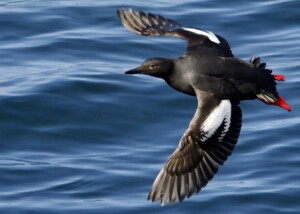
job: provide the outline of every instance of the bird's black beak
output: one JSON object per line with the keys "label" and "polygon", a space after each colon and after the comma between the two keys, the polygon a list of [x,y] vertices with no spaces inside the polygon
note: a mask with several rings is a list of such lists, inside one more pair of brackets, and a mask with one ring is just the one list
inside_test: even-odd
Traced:
{"label": "bird's black beak", "polygon": [[141,72],[140,68],[139,67],[134,69],[124,72],[126,73],[124,74],[140,74]]}

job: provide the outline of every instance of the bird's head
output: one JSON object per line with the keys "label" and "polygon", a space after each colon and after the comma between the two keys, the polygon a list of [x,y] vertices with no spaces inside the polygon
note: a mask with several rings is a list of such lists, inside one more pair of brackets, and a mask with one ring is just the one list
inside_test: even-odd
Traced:
{"label": "bird's head", "polygon": [[171,59],[161,58],[151,58],[149,59],[148,59],[138,67],[128,71],[124,73],[127,74],[144,74],[156,77],[163,78],[164,78],[169,75],[173,67],[173,62]]}

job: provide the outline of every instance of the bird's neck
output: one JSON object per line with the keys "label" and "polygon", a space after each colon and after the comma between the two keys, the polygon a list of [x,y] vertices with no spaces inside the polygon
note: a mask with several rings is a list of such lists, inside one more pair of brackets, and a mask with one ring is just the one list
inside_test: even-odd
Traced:
{"label": "bird's neck", "polygon": [[169,85],[173,88],[183,93],[193,96],[195,96],[195,94],[194,90],[190,84],[189,85],[189,81],[188,76],[180,72],[176,71],[176,69],[173,69],[171,73],[167,77],[163,78],[166,82]]}

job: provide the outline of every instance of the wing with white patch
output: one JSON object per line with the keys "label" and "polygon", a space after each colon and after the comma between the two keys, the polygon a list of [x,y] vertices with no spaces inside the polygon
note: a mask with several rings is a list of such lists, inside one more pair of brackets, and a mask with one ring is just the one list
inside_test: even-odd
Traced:
{"label": "wing with white patch", "polygon": [[205,46],[210,48],[210,50],[205,49],[205,52],[209,54],[217,54],[221,56],[233,56],[228,43],[224,38],[211,32],[200,29],[194,28],[184,27],[175,21],[154,14],[134,11],[131,9],[126,10],[122,9],[116,11],[123,25],[130,31],[137,34],[147,36],[173,36],[178,37],[187,41],[188,43],[188,49],[192,47],[195,48],[195,46]]}
{"label": "wing with white patch", "polygon": [[172,205],[178,198],[180,202],[186,197],[190,197],[194,192],[198,192],[213,178],[214,174],[218,171],[218,167],[224,163],[235,147],[241,129],[242,113],[237,104],[233,104],[228,100],[218,100],[212,95],[205,92],[196,91],[198,102],[198,106],[195,114],[187,130],[181,139],[178,147],[171,156],[163,168],[159,173],[153,184],[148,196],[148,200],[156,201],[161,200],[162,206],[169,201]]}

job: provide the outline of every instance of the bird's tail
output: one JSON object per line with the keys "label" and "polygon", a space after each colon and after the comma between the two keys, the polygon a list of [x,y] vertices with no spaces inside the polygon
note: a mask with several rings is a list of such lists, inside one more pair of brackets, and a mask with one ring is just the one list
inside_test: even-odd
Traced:
{"label": "bird's tail", "polygon": [[276,85],[275,81],[284,81],[284,76],[279,74],[272,74],[272,70],[266,68],[266,63],[261,63],[259,57],[253,57],[250,59],[250,63],[252,63],[254,67],[262,72],[264,72],[266,75],[271,77],[275,88],[275,93],[271,93],[264,90],[263,89],[256,95],[258,99],[265,103],[269,105],[275,105],[285,109],[289,111],[291,111],[291,108],[281,96],[280,97],[276,90]]}

